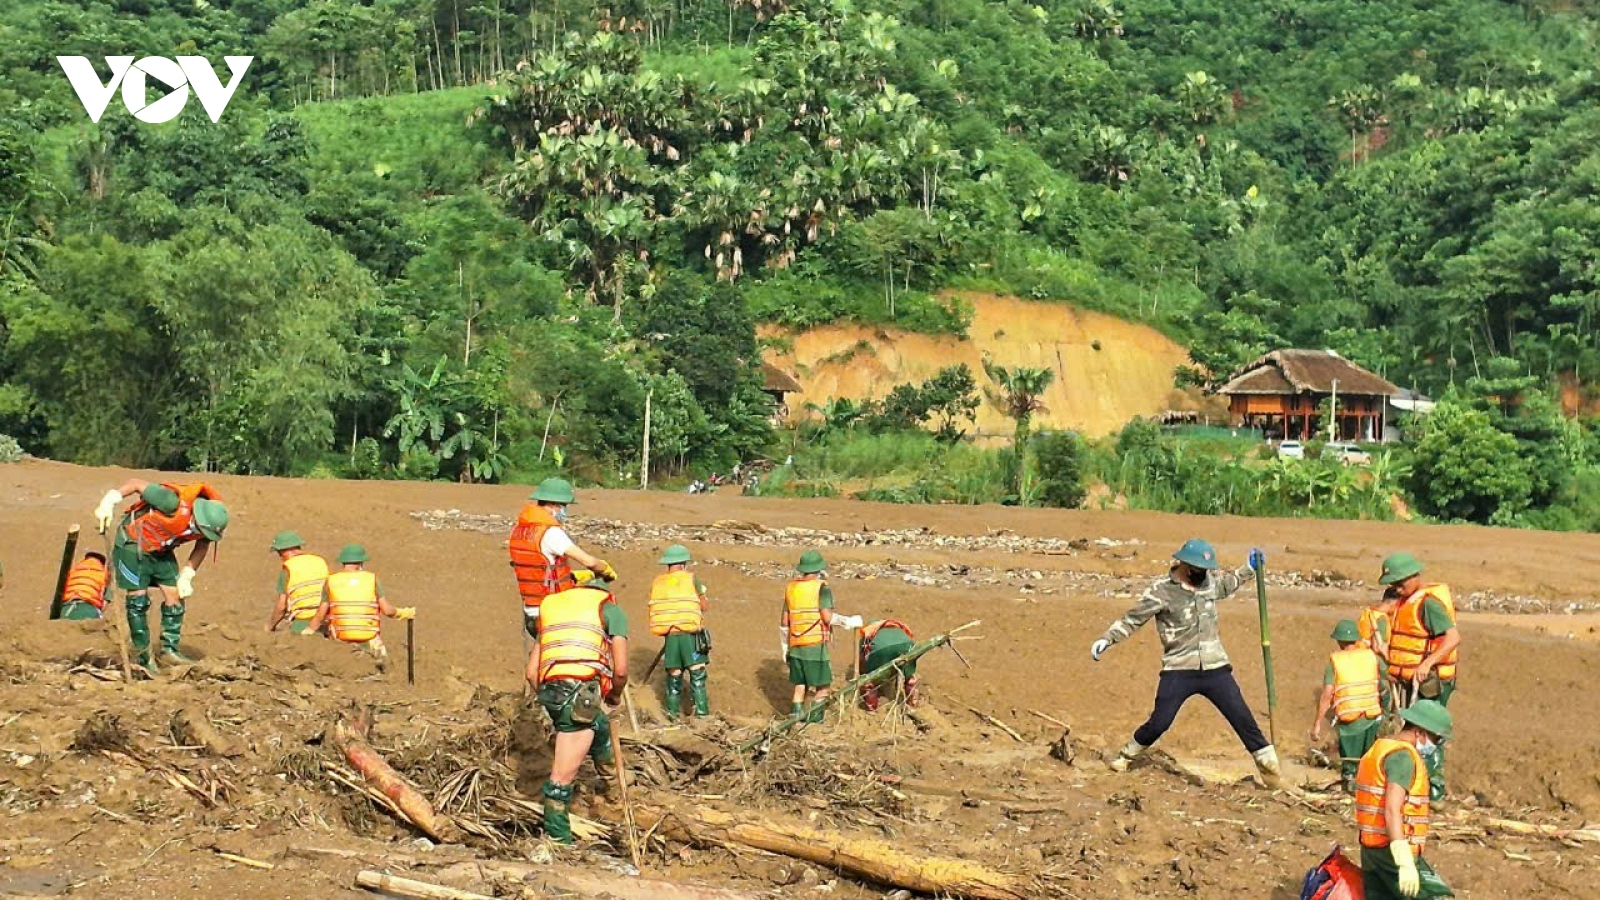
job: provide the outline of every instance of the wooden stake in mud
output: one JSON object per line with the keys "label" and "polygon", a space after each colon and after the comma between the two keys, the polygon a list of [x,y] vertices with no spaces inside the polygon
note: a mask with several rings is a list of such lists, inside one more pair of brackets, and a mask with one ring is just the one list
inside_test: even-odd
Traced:
{"label": "wooden stake in mud", "polygon": [[406,647],[407,681],[408,685],[415,685],[414,633],[414,620],[409,618],[406,622]]}
{"label": "wooden stake in mud", "polygon": [[1266,571],[1263,563],[1255,572],[1259,612],[1260,639],[1263,656],[1268,702],[1269,735],[1273,745],[1278,747],[1278,739],[1275,726],[1275,714],[1277,703],[1274,671],[1271,648],[1266,581]]}
{"label": "wooden stake in mud", "polygon": [[74,524],[67,530],[62,557],[54,592],[49,610],[49,619],[56,620],[60,618],[63,601],[62,597],[66,586],[69,570],[73,563],[80,532],[80,525]]}
{"label": "wooden stake in mud", "polygon": [[629,796],[626,768],[618,728],[612,727],[610,731],[615,769],[624,811],[624,818],[632,863],[635,869],[642,871],[641,858],[634,809]]}
{"label": "wooden stake in mud", "polygon": [[[131,660],[127,638],[115,615],[105,615],[103,609],[102,614],[112,634],[112,638],[118,649],[120,667],[123,674],[124,683],[131,683],[133,679]],[[108,571],[108,578],[105,596],[107,600],[107,609],[110,608],[110,597],[117,585],[116,564],[114,552],[116,528],[105,531],[104,554]]]}

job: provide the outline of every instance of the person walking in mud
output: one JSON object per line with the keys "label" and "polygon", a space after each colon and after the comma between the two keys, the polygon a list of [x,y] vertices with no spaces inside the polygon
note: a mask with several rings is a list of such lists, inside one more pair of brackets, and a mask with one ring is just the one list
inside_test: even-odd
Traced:
{"label": "person walking in mud", "polygon": [[335,640],[356,645],[373,656],[380,672],[387,671],[388,652],[381,636],[381,617],[385,616],[402,621],[413,619],[416,613],[415,607],[394,607],[387,599],[377,575],[364,567],[370,558],[361,544],[347,544],[338,555],[339,570],[326,576],[319,608],[300,634],[304,637],[318,635],[326,624],[329,636]]}
{"label": "person walking in mud", "polygon": [[[216,492],[206,483],[180,485],[131,479],[104,495],[94,512],[100,534],[112,527],[117,507],[125,498],[136,498],[121,519],[114,536],[111,561],[118,586],[125,592],[125,608],[131,644],[140,667],[149,675],[159,674],[158,660],[174,665],[193,662],[179,652],[187,601],[194,593],[194,579],[212,545],[221,540],[230,515]],[[152,589],[161,595],[161,629],[160,654],[153,654],[148,619]],[[194,542],[186,564],[180,568],[174,553],[178,545]]]}
{"label": "person walking in mud", "polygon": [[294,531],[281,531],[273,539],[270,549],[280,556],[281,568],[277,582],[277,593],[273,609],[265,630],[272,633],[287,619],[291,633],[298,634],[306,631],[320,608],[329,571],[326,559],[303,550],[304,540]]}
{"label": "person walking in mud", "polygon": [[793,686],[791,715],[803,715],[810,722],[821,722],[823,718],[823,702],[830,693],[832,677],[829,647],[834,611],[834,598],[826,580],[826,563],[818,550],[810,549],[803,553],[796,567],[799,576],[788,584],[780,620],[780,632],[783,637],[790,682]]}
{"label": "person walking in mud", "polygon": [[1394,737],[1379,739],[1361,759],[1356,776],[1354,813],[1358,832],[1363,890],[1367,900],[1403,900],[1449,896],[1449,891],[1422,855],[1430,829],[1431,808],[1429,780],[1422,754],[1427,748],[1451,737],[1453,725],[1450,712],[1439,702],[1425,699],[1400,712],[1404,726]]}
{"label": "person walking in mud", "polygon": [[708,606],[707,589],[696,574],[687,568],[693,557],[682,544],[673,544],[664,551],[659,561],[667,570],[655,578],[651,587],[648,604],[650,632],[663,638],[662,659],[667,677],[664,708],[669,721],[677,721],[682,711],[683,680],[687,673],[694,714],[701,717],[709,716],[708,673],[710,645],[709,634],[705,627],[705,616]]}
{"label": "person walking in mud", "polygon": [[[1389,676],[1396,683],[1403,707],[1421,699],[1431,699],[1447,707],[1456,687],[1458,652],[1460,640],[1450,589],[1445,584],[1427,584],[1422,577],[1424,567],[1412,554],[1401,552],[1384,559],[1379,580],[1394,589],[1401,599],[1393,615],[1387,659]],[[1433,800],[1441,799],[1445,793],[1444,750],[1436,745],[1423,756],[1428,763]]]}
{"label": "person walking in mud", "polygon": [[1324,684],[1310,736],[1313,748],[1321,743],[1323,726],[1331,712],[1336,724],[1341,772],[1345,790],[1353,790],[1357,764],[1377,739],[1383,715],[1383,678],[1379,658],[1370,648],[1362,646],[1359,629],[1355,621],[1346,619],[1338,623],[1331,635],[1340,648],[1332,653],[1324,674]]}
{"label": "person walking in mud", "polygon": [[547,478],[538,485],[521,511],[510,535],[509,544],[510,562],[524,607],[524,631],[530,638],[537,635],[536,623],[543,598],[575,586],[577,582],[569,562],[574,561],[611,582],[619,577],[610,564],[582,550],[567,533],[565,526],[568,517],[567,506],[577,503],[571,483],[561,478]]}
{"label": "person walking in mud", "polygon": [[628,625],[626,616],[616,602],[605,579],[595,579],[585,586],[572,588],[543,597],[541,613],[535,622],[536,638],[524,674],[556,733],[552,770],[542,789],[544,832],[553,842],[571,844],[570,804],[578,771],[586,757],[593,757],[598,774],[607,779],[615,766],[610,720],[602,704],[618,705],[628,678]]}
{"label": "person walking in mud", "polygon": [[1171,726],[1184,703],[1193,696],[1204,696],[1221,712],[1251,755],[1264,781],[1274,787],[1281,779],[1279,760],[1243,698],[1221,639],[1216,605],[1252,581],[1266,557],[1258,548],[1251,551],[1248,565],[1232,571],[1220,570],[1212,544],[1200,539],[1190,539],[1174,555],[1175,562],[1167,576],[1152,584],[1134,607],[1112,625],[1091,647],[1092,660],[1098,661],[1109,648],[1129,637],[1154,617],[1164,652],[1153,712],[1109,765],[1120,773],[1158,741]]}

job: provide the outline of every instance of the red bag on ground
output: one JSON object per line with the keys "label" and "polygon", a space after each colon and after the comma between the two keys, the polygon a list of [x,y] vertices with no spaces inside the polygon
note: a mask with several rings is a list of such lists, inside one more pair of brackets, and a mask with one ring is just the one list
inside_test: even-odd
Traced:
{"label": "red bag on ground", "polygon": [[1365,900],[1360,868],[1343,854],[1341,846],[1336,845],[1326,859],[1307,873],[1303,883],[1300,900]]}

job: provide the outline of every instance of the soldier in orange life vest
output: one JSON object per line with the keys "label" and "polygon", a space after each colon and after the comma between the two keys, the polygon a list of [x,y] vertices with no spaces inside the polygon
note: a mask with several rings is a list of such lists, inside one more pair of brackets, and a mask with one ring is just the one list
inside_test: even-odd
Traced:
{"label": "soldier in orange life vest", "polygon": [[[894,662],[913,646],[914,636],[909,627],[895,620],[877,620],[864,625],[859,629],[860,642],[858,668],[863,676]],[[914,708],[917,704],[918,679],[916,673],[916,660],[898,663],[894,670],[879,680],[863,687],[861,694],[862,704],[870,711],[876,711],[881,703],[881,691],[887,686],[893,694],[902,692],[906,705]]]}
{"label": "soldier in orange life vest", "polygon": [[659,561],[668,570],[653,580],[649,600],[649,624],[652,635],[665,637],[662,660],[666,670],[665,711],[669,720],[677,721],[682,706],[683,676],[687,671],[695,716],[709,716],[708,679],[710,636],[704,626],[704,615],[708,605],[706,588],[697,575],[687,568],[692,559],[688,549],[680,544],[673,544],[665,550]]}
{"label": "soldier in orange life vest", "polygon": [[[181,632],[186,609],[185,601],[193,595],[196,574],[212,544],[220,541],[229,520],[228,511],[212,488],[205,484],[156,484],[133,478],[114,490],[108,491],[94,511],[101,534],[113,525],[117,505],[128,496],[138,496],[120,520],[113,542],[112,560],[117,584],[126,592],[125,603],[131,643],[140,665],[150,676],[158,673],[157,658],[152,652],[147,616],[152,588],[161,594],[161,661],[178,664],[192,662],[180,653]],[[174,553],[178,545],[194,542],[187,564],[180,568]]]}
{"label": "soldier in orange life vest", "polygon": [[511,563],[524,607],[524,631],[530,638],[537,635],[536,623],[543,598],[577,585],[577,581],[568,561],[572,560],[612,582],[619,577],[609,563],[595,557],[579,548],[568,535],[564,527],[567,520],[566,507],[576,503],[572,485],[564,479],[548,478],[540,483],[520,513],[511,533],[508,545]]}
{"label": "soldier in orange life vest", "polygon": [[585,758],[591,756],[601,777],[609,777],[614,761],[610,722],[601,702],[616,706],[627,683],[627,618],[610,593],[607,581],[597,578],[585,586],[571,588],[545,597],[536,624],[536,643],[530,653],[525,674],[557,733],[550,777],[543,787],[543,828],[547,837],[559,843],[572,843],[569,809],[575,779]]}
{"label": "soldier in orange life vest", "polygon": [[1386,662],[1394,612],[1400,607],[1401,594],[1394,586],[1389,586],[1384,592],[1379,602],[1362,610],[1356,623],[1360,639],[1357,645],[1370,649]]}
{"label": "soldier in orange life vest", "polygon": [[1430,829],[1431,814],[1428,776],[1421,754],[1431,745],[1451,737],[1452,723],[1449,711],[1434,700],[1421,700],[1399,714],[1405,725],[1395,737],[1379,739],[1360,761],[1356,778],[1355,814],[1361,851],[1362,881],[1366,900],[1397,900],[1448,895],[1446,888],[1422,855]]}
{"label": "soldier in orange life vest", "polygon": [[[1410,553],[1395,553],[1384,560],[1379,582],[1395,587],[1402,600],[1393,615],[1387,659],[1389,676],[1396,682],[1407,704],[1421,698],[1435,700],[1447,707],[1456,687],[1456,675],[1460,638],[1450,591],[1447,585],[1424,583],[1422,564]],[[1428,762],[1434,800],[1441,798],[1445,793],[1444,756],[1443,746],[1423,755]]]}
{"label": "soldier in orange life vest", "polygon": [[1356,622],[1347,619],[1339,622],[1331,635],[1340,648],[1332,654],[1324,675],[1324,684],[1310,736],[1313,746],[1320,744],[1323,725],[1331,712],[1335,718],[1342,774],[1346,790],[1353,790],[1357,764],[1377,739],[1383,714],[1382,691],[1383,679],[1378,656],[1360,644],[1360,633]]}
{"label": "soldier in orange life vest", "polygon": [[63,592],[60,619],[83,620],[101,618],[107,601],[107,592],[109,577],[105,557],[102,553],[89,551],[70,568]]}
{"label": "soldier in orange life vest", "polygon": [[[823,718],[823,702],[831,691],[832,674],[828,643],[834,618],[834,599],[830,588],[826,583],[826,564],[820,552],[813,549],[803,553],[796,567],[799,577],[788,583],[780,623],[790,680],[793,687],[791,715],[804,715],[808,722],[821,722]],[[807,706],[807,694],[811,695],[811,706]]]}
{"label": "soldier in orange life vest", "polygon": [[369,556],[360,544],[349,544],[342,549],[338,557],[339,571],[327,575],[319,608],[305,629],[301,632],[302,636],[318,634],[326,623],[330,637],[336,640],[359,645],[375,658],[380,672],[387,670],[387,651],[381,637],[381,615],[403,621],[415,618],[415,607],[396,608],[389,603],[375,574],[364,569]]}
{"label": "soldier in orange life vest", "polygon": [[303,539],[294,531],[282,531],[275,536],[270,549],[279,555],[282,565],[277,584],[277,595],[269,621],[265,627],[268,632],[274,632],[287,618],[292,633],[299,634],[305,631],[321,606],[325,583],[330,571],[323,557],[303,551]]}

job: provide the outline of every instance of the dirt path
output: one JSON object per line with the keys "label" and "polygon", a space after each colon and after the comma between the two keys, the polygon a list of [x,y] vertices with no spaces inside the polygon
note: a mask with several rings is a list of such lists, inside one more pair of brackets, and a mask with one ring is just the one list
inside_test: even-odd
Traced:
{"label": "dirt path", "polygon": [[[572,527],[581,544],[611,560],[623,575],[617,593],[641,636],[644,592],[667,539],[688,537],[711,591],[717,645],[711,699],[719,713],[757,721],[787,703],[775,632],[784,568],[813,541],[829,556],[840,611],[903,619],[927,634],[979,618],[983,639],[963,646],[971,671],[942,651],[922,666],[931,697],[953,728],[923,739],[898,731],[875,742],[846,731],[811,738],[843,757],[868,751],[913,778],[1050,806],[1053,812],[1007,813],[999,802],[923,798],[891,832],[1025,872],[1057,872],[1080,897],[1280,895],[1334,842],[1351,839],[1342,817],[1268,802],[1250,787],[1198,787],[1153,768],[1114,778],[1099,763],[1147,714],[1160,654],[1153,634],[1141,634],[1095,665],[1086,649],[1185,537],[1207,535],[1231,563],[1259,544],[1270,556],[1281,750],[1300,757],[1333,623],[1375,594],[1370,580],[1386,551],[1411,549],[1462,596],[1480,594],[1495,612],[1465,613],[1462,687],[1453,706],[1460,722],[1449,765],[1458,809],[1478,807],[1571,825],[1600,816],[1600,724],[1582,715],[1600,620],[1593,607],[1600,538],[1475,528],[1183,517],[1153,514],[940,507],[584,491]],[[345,696],[406,701],[383,720],[394,747],[421,740],[480,710],[470,701],[477,686],[517,691],[523,638],[497,520],[470,518],[514,515],[526,488],[217,478],[236,518],[218,557],[201,570],[186,643],[215,667],[256,658],[288,676],[119,686],[81,675],[30,675],[30,660],[71,659],[81,652],[81,628],[43,622],[64,530],[126,473],[30,462],[0,468],[0,546],[6,573],[0,616],[0,891],[46,893],[115,869],[116,878],[81,886],[79,896],[148,897],[226,892],[243,900],[291,895],[346,896],[353,864],[295,860],[276,873],[224,868],[203,844],[235,820],[270,853],[298,840],[352,841],[343,825],[282,817],[322,802],[269,771],[285,750],[301,745]],[[277,564],[266,548],[275,530],[292,527],[329,556],[348,540],[365,542],[393,600],[418,607],[418,688],[367,677],[360,661],[336,648],[262,633]],[[96,708],[116,709],[157,736],[173,707],[198,703],[251,736],[252,763],[235,763],[242,793],[232,812],[195,810],[179,791],[144,826],[130,827],[91,809],[94,804],[134,818],[146,779],[66,752],[74,729]],[[1445,841],[1431,856],[1466,897],[1575,896],[1584,869],[1600,865],[1595,851],[1527,840]],[[1183,761],[1243,773],[1244,754],[1212,709],[1190,705],[1161,747]],[[1223,631],[1248,700],[1265,717],[1253,595],[1227,604]],[[771,889],[772,881],[727,855],[699,853],[667,874]],[[1053,731],[1030,708],[1071,722],[1080,760],[1070,769],[1044,755]],[[972,706],[998,717],[1034,743],[1020,745],[966,712]],[[633,641],[633,665],[642,669],[658,645],[646,635]],[[1559,850],[1565,863],[1538,873],[1504,849],[1547,863]],[[842,638],[834,650],[841,675],[847,653]],[[390,825],[377,838],[410,841]],[[878,896],[841,883],[842,896]]]}

